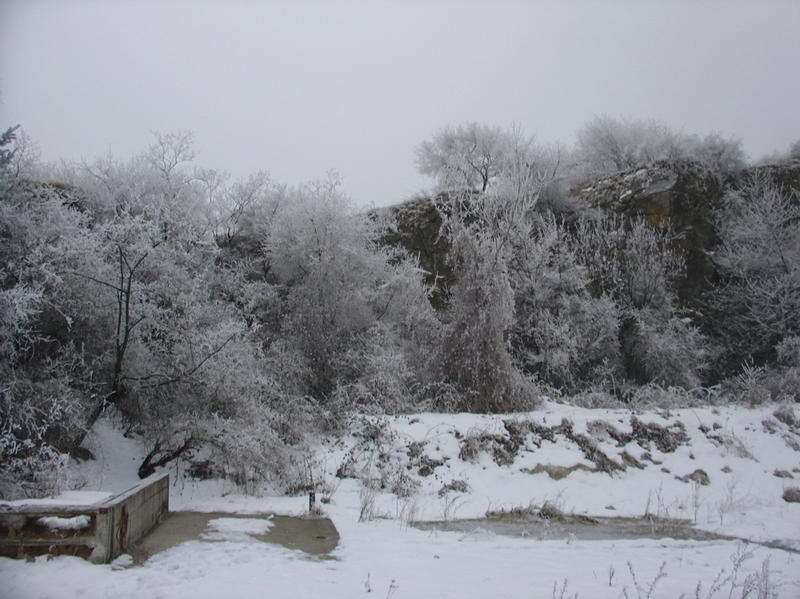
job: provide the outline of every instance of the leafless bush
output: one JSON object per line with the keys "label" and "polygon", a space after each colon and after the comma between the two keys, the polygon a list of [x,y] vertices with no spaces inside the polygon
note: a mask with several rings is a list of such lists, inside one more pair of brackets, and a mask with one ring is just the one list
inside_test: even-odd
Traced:
{"label": "leafless bush", "polygon": [[[656,575],[652,581],[645,586],[638,580],[632,563],[629,560],[627,563],[629,572],[633,583],[633,588],[636,593],[636,599],[650,599],[655,591],[657,585],[666,575],[665,566],[666,568],[666,562],[662,563]],[[623,588],[623,596],[627,599],[631,598],[630,597],[627,586]]]}
{"label": "leafless bush", "polygon": [[577,592],[572,595],[568,595],[568,581],[565,577],[562,582],[560,589],[557,581],[554,582],[552,592],[552,599],[578,599],[578,594]]}
{"label": "leafless bush", "polygon": [[360,505],[359,516],[358,521],[361,522],[373,521],[378,517],[378,513],[375,502],[376,502],[376,492],[373,488],[365,487],[359,493]]}

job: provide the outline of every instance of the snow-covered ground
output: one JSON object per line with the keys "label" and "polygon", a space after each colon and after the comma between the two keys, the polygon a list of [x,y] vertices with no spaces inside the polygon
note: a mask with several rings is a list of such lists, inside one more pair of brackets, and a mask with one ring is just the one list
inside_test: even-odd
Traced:
{"label": "snow-covered ground", "polygon": [[[342,540],[327,560],[256,540],[247,532],[257,532],[258,521],[218,522],[209,533],[214,542],[198,539],[157,554],[140,566],[94,565],[76,558],[42,558],[30,563],[0,558],[0,597],[253,597],[547,597],[740,597],[749,583],[756,598],[760,587],[780,597],[800,597],[800,553],[760,545],[765,541],[800,550],[800,504],[783,501],[783,490],[800,484],[800,430],[775,416],[776,405],[749,410],[738,406],[636,414],[621,410],[588,410],[549,402],[536,412],[503,416],[429,414],[357,419],[345,439],[323,439],[308,459],[308,475],[320,488],[317,496],[330,501],[320,505],[338,528]],[[567,514],[687,519],[700,528],[747,540],[686,541],[667,538],[587,541],[575,538],[543,540],[494,534],[488,524],[466,532],[423,531],[409,525],[409,521],[481,518],[488,512],[541,507],[546,502]],[[174,478],[171,491],[171,509],[240,513],[304,514],[308,497],[255,497],[238,494],[231,483]],[[75,468],[73,480],[110,493],[131,486],[143,448],[101,421],[91,440],[98,460]],[[596,450],[620,466],[626,451],[627,468],[609,473],[595,470],[599,459]],[[557,481],[543,470],[584,465]],[[640,431],[671,431],[675,435],[647,442]]]}

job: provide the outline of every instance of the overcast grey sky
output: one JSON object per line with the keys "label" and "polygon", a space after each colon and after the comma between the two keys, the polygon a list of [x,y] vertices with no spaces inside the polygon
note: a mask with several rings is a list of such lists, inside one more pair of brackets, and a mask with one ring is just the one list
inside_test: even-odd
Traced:
{"label": "overcast grey sky", "polygon": [[751,159],[785,148],[800,135],[800,0],[704,1],[563,1],[559,2],[351,0],[264,2],[164,2],[0,0],[0,128],[19,123],[40,146],[43,159],[92,159],[110,151],[122,159],[147,147],[151,131],[194,131],[199,164],[229,171],[236,177],[264,168],[278,181],[293,184],[321,176],[331,167],[341,172],[346,190],[358,204],[384,204],[402,200],[429,183],[415,172],[413,148],[442,126],[472,120],[504,127],[516,124],[542,141],[572,143],[577,130],[595,114],[657,119],[689,134],[720,131],[740,138]]}

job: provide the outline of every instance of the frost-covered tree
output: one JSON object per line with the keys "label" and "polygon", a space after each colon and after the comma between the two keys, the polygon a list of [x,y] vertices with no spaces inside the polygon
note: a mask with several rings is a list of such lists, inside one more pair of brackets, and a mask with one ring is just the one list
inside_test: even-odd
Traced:
{"label": "frost-covered tree", "polygon": [[556,175],[559,155],[537,146],[532,138],[515,129],[507,131],[473,125],[445,129],[418,148],[420,171],[435,176],[440,201],[438,207],[442,222],[441,234],[452,243],[449,258],[455,281],[447,291],[447,309],[441,313],[444,324],[444,341],[438,352],[437,362],[444,383],[455,388],[461,398],[458,408],[481,412],[529,408],[535,400],[511,353],[516,303],[513,281],[515,247],[528,244],[531,233],[530,219],[544,183]]}
{"label": "frost-covered tree", "polygon": [[600,176],[613,172],[629,169],[641,164],[661,159],[678,158],[681,154],[681,139],[663,124],[656,121],[647,121],[618,119],[605,115],[595,117],[578,132],[577,141],[577,160],[585,171],[586,178]]}
{"label": "frost-covered tree", "polygon": [[455,217],[451,215],[446,223],[447,233],[452,241],[451,258],[457,281],[449,290],[444,339],[438,353],[438,359],[444,380],[453,385],[462,395],[460,409],[478,412],[499,412],[520,409],[533,402],[533,398],[525,397],[525,388],[511,357],[510,334],[514,319],[514,295],[510,283],[508,268],[507,241],[496,237],[489,228],[478,223],[468,224],[463,216]]}
{"label": "frost-covered tree", "polygon": [[217,215],[214,234],[218,244],[227,248],[242,246],[245,252],[253,252],[259,248],[271,222],[277,211],[284,196],[283,187],[273,182],[265,171],[260,171],[242,180],[227,186],[217,195],[215,204]]}
{"label": "frost-covered tree", "polygon": [[[245,269],[219,263],[212,220],[207,209],[213,192],[226,193],[212,173],[195,168],[188,135],[162,136],[143,154],[123,163],[109,156],[90,164],[77,165],[63,172],[81,192],[73,212],[85,219],[79,233],[94,240],[62,274],[67,284],[60,296],[61,310],[73,320],[70,338],[81,345],[93,359],[96,390],[80,416],[83,426],[72,436],[72,445],[80,444],[85,432],[108,406],[115,405],[152,445],[153,451],[141,468],[144,475],[154,466],[214,441],[214,448],[227,447],[213,432],[221,427],[235,428],[236,421],[254,422],[248,402],[255,401],[252,394],[233,394],[236,386],[222,383],[226,375],[222,364],[234,365],[231,356],[251,354],[256,362],[247,367],[269,378],[269,369],[262,363],[247,304],[236,302],[235,290],[247,287]],[[284,395],[281,389],[268,396],[259,381],[240,374],[238,381],[249,380],[263,416],[274,413],[269,397]],[[258,421],[266,437],[277,429],[273,421]],[[74,295],[90,298],[95,303],[66,301]],[[93,324],[92,329],[82,328],[84,320]],[[76,232],[67,237],[81,239]]]}
{"label": "frost-covered tree", "polygon": [[160,135],[144,153],[124,162],[109,156],[90,163],[60,167],[61,184],[40,183],[48,174],[14,152],[14,130],[4,136],[0,207],[0,391],[0,494],[41,493],[52,482],[39,475],[61,472],[67,452],[77,449],[88,429],[105,410],[115,407],[152,448],[139,470],[142,476],[178,457],[204,456],[211,472],[228,476],[248,487],[271,479],[278,487],[292,477],[292,456],[308,431],[341,417],[333,408],[359,403],[378,409],[406,410],[419,394],[430,366],[419,346],[434,347],[439,330],[418,268],[402,255],[377,244],[384,222],[352,212],[333,178],[289,191],[262,174],[230,184],[223,175],[194,165],[190,135]]}
{"label": "frost-covered tree", "polygon": [[398,335],[413,330],[415,314],[427,303],[421,283],[422,274],[399,253],[379,244],[381,224],[364,214],[355,213],[350,207],[348,198],[340,191],[338,178],[332,174],[327,178],[288,191],[270,224],[263,246],[269,283],[275,286],[281,299],[281,321],[278,331],[282,346],[296,352],[297,372],[302,374],[304,392],[322,400],[330,397],[338,387],[357,381],[362,372],[367,351],[376,336],[383,337],[387,327],[393,328]]}
{"label": "frost-covered tree", "polygon": [[730,175],[745,167],[747,163],[745,154],[740,140],[732,137],[727,137],[718,132],[713,132],[702,138],[693,136],[688,139],[687,148],[688,157],[698,160],[706,165],[718,176]]}
{"label": "frost-covered tree", "polygon": [[714,256],[723,273],[723,282],[715,296],[715,304],[720,314],[720,330],[725,331],[734,354],[740,359],[751,357],[760,360],[773,357],[777,346],[782,340],[800,334],[800,209],[796,190],[783,189],[763,178],[755,177],[725,194],[721,208],[716,213],[717,230],[721,243]]}
{"label": "frost-covered tree", "polygon": [[619,307],[605,291],[593,297],[590,293],[586,267],[578,262],[571,232],[553,217],[538,218],[528,236],[515,246],[511,279],[517,306],[512,340],[515,358],[525,370],[551,386],[574,392],[591,385],[603,385],[607,376],[613,376],[619,364]]}
{"label": "frost-covered tree", "polygon": [[590,120],[578,133],[573,168],[580,179],[590,179],[660,160],[693,159],[704,163],[719,176],[727,175],[745,166],[745,156],[739,140],[716,133],[710,133],[703,138],[673,131],[663,123],[653,120],[620,119],[603,115]]}
{"label": "frost-covered tree", "polygon": [[420,172],[433,177],[442,188],[468,189],[486,191],[491,181],[504,169],[508,138],[501,129],[471,122],[460,126],[443,128],[430,139],[419,145],[416,150],[417,166]]}
{"label": "frost-covered tree", "polygon": [[485,193],[493,186],[506,186],[506,190],[499,194],[507,197],[511,194],[519,195],[538,189],[538,183],[542,178],[555,176],[559,165],[559,152],[538,146],[533,139],[518,128],[507,130],[472,122],[455,127],[451,126],[443,128],[416,148],[416,158],[418,171],[435,179],[437,191],[447,192],[468,190]]}
{"label": "frost-covered tree", "polygon": [[[88,218],[73,206],[77,197],[67,189],[29,181],[12,159],[0,169],[0,266],[0,496],[10,497],[56,490],[72,440],[82,428],[86,412],[99,388],[94,372],[98,365],[97,354],[103,350],[94,343],[94,332],[104,327],[104,318],[96,317],[99,303],[85,287],[76,285],[70,274],[78,265],[94,269],[98,264],[93,255],[98,245],[98,239],[88,227]],[[13,137],[7,136],[3,146],[8,155],[14,156]]]}
{"label": "frost-covered tree", "polygon": [[6,129],[0,136],[0,170],[5,171],[10,166],[14,156],[16,153],[16,148],[13,144],[16,139],[16,134],[19,129],[19,125]]}
{"label": "frost-covered tree", "polygon": [[530,220],[543,179],[526,170],[515,170],[495,182],[486,193],[477,195],[467,192],[443,196],[439,209],[443,222],[441,233],[451,241],[450,260],[456,282],[448,289],[447,308],[442,314],[445,326],[445,337],[438,353],[443,380],[457,389],[462,398],[460,408],[471,411],[490,412],[517,410],[531,407],[536,400],[512,356],[512,337],[516,314],[515,290],[513,284],[513,272],[516,247],[527,244],[531,231]]}

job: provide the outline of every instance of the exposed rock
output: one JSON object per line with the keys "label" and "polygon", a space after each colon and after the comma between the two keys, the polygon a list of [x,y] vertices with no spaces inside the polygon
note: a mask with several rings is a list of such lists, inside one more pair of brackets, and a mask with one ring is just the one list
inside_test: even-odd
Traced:
{"label": "exposed rock", "polygon": [[436,200],[429,197],[419,197],[388,208],[395,220],[397,225],[395,230],[385,232],[381,240],[384,244],[402,247],[412,256],[418,259],[420,267],[426,271],[426,284],[435,285],[435,290],[432,302],[435,307],[443,307],[444,301],[442,290],[453,280],[452,270],[448,264],[449,240],[440,234],[442,219],[436,207]]}
{"label": "exposed rock", "polygon": [[791,487],[784,490],[783,499],[787,502],[796,503],[800,503],[800,488],[795,487]]}
{"label": "exposed rock", "polygon": [[572,466],[561,466],[549,464],[544,464],[538,463],[533,469],[524,467],[520,469],[521,472],[534,475],[536,474],[545,473],[553,480],[560,480],[568,476],[575,471],[580,470],[590,472],[594,472],[595,470],[581,463],[577,463]]}
{"label": "exposed rock", "polygon": [[614,174],[572,191],[573,195],[582,198],[590,207],[628,217],[641,217],[654,227],[671,230],[676,234],[675,246],[685,257],[686,270],[684,278],[678,282],[678,296],[685,304],[695,305],[716,278],[715,268],[708,254],[718,242],[713,223],[713,209],[721,204],[722,188],[713,172],[701,163],[689,160],[663,161]]}
{"label": "exposed rock", "polygon": [[[581,212],[580,206],[622,216],[643,218],[651,225],[663,230],[671,230],[675,235],[675,247],[685,258],[685,275],[677,283],[677,295],[685,306],[697,308],[703,295],[710,290],[719,276],[710,255],[719,241],[714,228],[713,213],[720,206],[726,189],[734,189],[758,176],[773,181],[787,189],[800,189],[800,160],[791,160],[780,164],[751,167],[730,175],[721,183],[713,171],[703,164],[691,159],[659,161],[605,177],[572,190],[567,195],[569,207],[551,206],[543,190],[542,205],[563,215]],[[395,218],[398,227],[385,233],[381,242],[402,247],[418,259],[421,267],[428,273],[426,282],[436,285],[433,302],[436,307],[443,307],[445,303],[443,291],[454,277],[448,261],[449,241],[440,234],[441,220],[436,204],[447,206],[447,195],[435,197],[420,197],[382,210],[388,210]]]}
{"label": "exposed rock", "polygon": [[773,413],[773,416],[778,420],[791,428],[800,426],[800,422],[795,415],[793,408],[787,405],[779,406]]}
{"label": "exposed rock", "polygon": [[625,466],[640,469],[644,469],[645,465],[629,453],[627,451],[623,451],[620,457],[621,457],[622,462]]}
{"label": "exposed rock", "polygon": [[796,190],[800,191],[800,159],[792,159],[787,161],[775,164],[762,165],[747,168],[729,177],[725,181],[725,188],[737,188],[746,183],[756,179],[760,179],[772,182],[787,190]]}
{"label": "exposed rock", "polygon": [[459,479],[455,479],[443,486],[438,492],[438,496],[443,496],[452,491],[460,493],[466,493],[470,492],[470,488],[468,484],[465,480]]}
{"label": "exposed rock", "polygon": [[445,464],[444,460],[436,460],[424,455],[419,457],[418,464],[419,462],[418,473],[419,475],[424,477],[429,476],[433,473],[436,468]]}
{"label": "exposed rock", "polygon": [[675,477],[684,482],[695,482],[701,485],[706,486],[710,484],[710,477],[703,469],[697,469],[689,474],[685,476],[681,477]]}
{"label": "exposed rock", "polygon": [[667,427],[660,426],[656,423],[646,423],[641,421],[634,416],[631,417],[632,437],[643,447],[649,447],[650,442],[654,443],[659,451],[663,453],[670,453],[675,451],[678,446],[688,442],[689,440],[682,422],[678,421]]}
{"label": "exposed rock", "polygon": [[726,453],[742,458],[756,460],[741,440],[731,434],[719,433],[717,434],[711,434],[706,437],[716,446],[723,448],[728,452]]}

